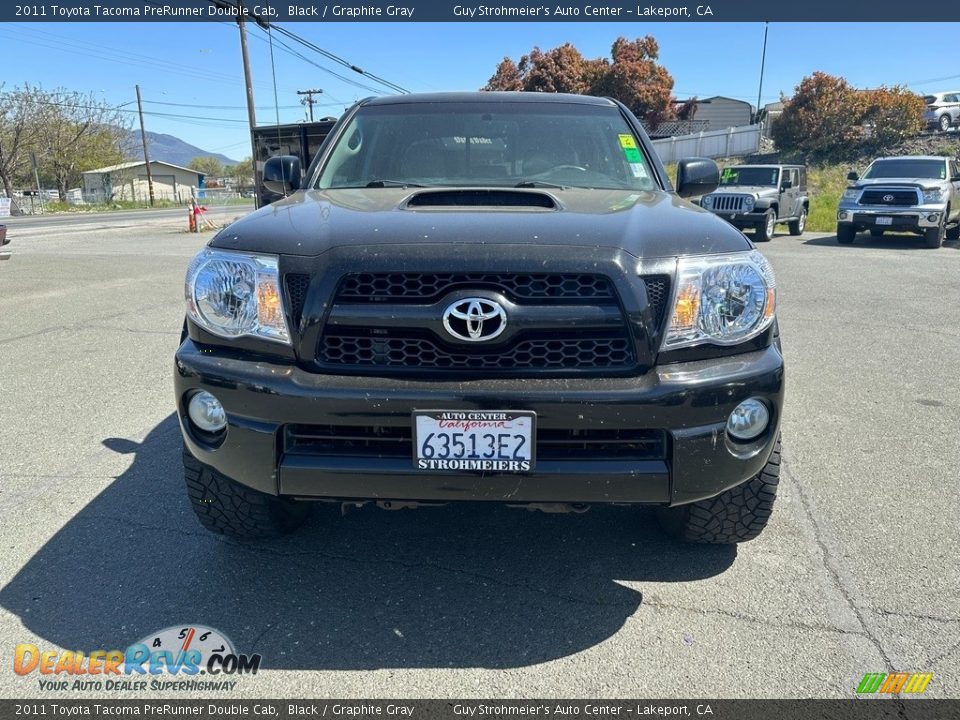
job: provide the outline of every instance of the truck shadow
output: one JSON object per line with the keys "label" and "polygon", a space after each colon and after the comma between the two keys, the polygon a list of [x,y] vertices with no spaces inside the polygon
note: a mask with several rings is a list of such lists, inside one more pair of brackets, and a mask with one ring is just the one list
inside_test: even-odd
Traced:
{"label": "truck shadow", "polygon": [[459,505],[393,512],[364,507],[341,516],[331,506],[321,505],[306,527],[289,537],[258,543],[226,541],[204,531],[195,520],[182,487],[179,428],[173,415],[155,427],[141,444],[111,437],[103,443],[118,452],[135,454],[130,467],[59,530],[0,592],[0,604],[44,640],[72,650],[123,648],[157,630],[181,623],[215,627],[232,639],[239,652],[260,653],[268,668],[354,670],[393,667],[519,667],[570,655],[610,638],[641,605],[642,593],[622,582],[688,582],[722,573],[737,557],[734,547],[682,546],[661,535],[650,512],[626,508],[597,509],[581,515],[548,515],[486,505]]}

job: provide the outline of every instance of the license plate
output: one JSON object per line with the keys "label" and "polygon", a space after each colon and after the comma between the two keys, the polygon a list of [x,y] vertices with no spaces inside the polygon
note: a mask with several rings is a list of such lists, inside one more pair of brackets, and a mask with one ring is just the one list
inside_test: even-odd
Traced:
{"label": "license plate", "polygon": [[534,413],[521,411],[414,411],[414,465],[420,471],[445,471],[530,472],[535,462],[535,430],[536,418]]}
{"label": "license plate", "polygon": [[879,217],[879,216],[875,218],[875,225],[884,225],[888,226],[892,225],[893,217]]}

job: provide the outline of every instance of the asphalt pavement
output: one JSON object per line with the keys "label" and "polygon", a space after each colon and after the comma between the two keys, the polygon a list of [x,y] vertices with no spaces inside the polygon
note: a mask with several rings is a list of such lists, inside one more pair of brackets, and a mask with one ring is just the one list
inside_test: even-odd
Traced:
{"label": "asphalt pavement", "polygon": [[958,494],[960,243],[929,251],[908,236],[837,246],[831,235],[779,236],[761,248],[776,266],[788,387],[784,426],[784,474],[772,524],[758,540],[735,548],[679,545],[660,533],[648,509],[614,508],[573,515],[549,515],[491,506],[457,506],[393,512],[364,508],[336,518],[320,512],[301,532],[257,544],[225,541],[202,531],[188,505],[181,478],[179,433],[173,412],[172,357],[181,331],[183,273],[191,256],[210,236],[184,233],[178,217],[121,215],[60,223],[9,222],[14,257],[0,266],[0,648],[0,697],[157,696],[149,691],[75,693],[41,690],[37,675],[17,677],[8,662],[17,643],[76,650],[121,648],[170,625],[199,623],[222,630],[242,652],[263,654],[263,669],[223,697],[850,697],[865,672],[933,672],[929,697],[960,697],[960,500]]}

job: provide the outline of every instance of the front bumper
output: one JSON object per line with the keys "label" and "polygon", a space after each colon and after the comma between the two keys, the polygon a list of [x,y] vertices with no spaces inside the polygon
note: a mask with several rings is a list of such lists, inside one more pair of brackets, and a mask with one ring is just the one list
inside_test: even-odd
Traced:
{"label": "front bumper", "polygon": [[[197,459],[241,483],[269,494],[329,500],[399,500],[420,501],[483,500],[513,502],[622,503],[682,504],[711,497],[756,475],[766,463],[778,435],[784,389],[783,359],[777,347],[725,358],[667,365],[634,378],[443,381],[430,382],[308,373],[293,364],[206,350],[186,338],[176,354],[175,388],[179,418],[186,446]],[[538,432],[551,429],[640,428],[663,431],[666,451],[661,459],[632,460],[576,458],[539,460],[531,474],[452,472],[423,473],[414,470],[411,447],[407,457],[383,457],[375,453],[303,454],[286,451],[286,428],[296,425],[409,428],[413,409],[494,410],[528,410],[537,413]],[[185,413],[190,392],[202,389],[212,393],[223,403],[229,420],[225,437],[215,448],[192,430]],[[765,400],[771,412],[771,424],[761,437],[748,443],[733,443],[725,433],[726,418],[738,403],[752,396]]]}
{"label": "front bumper", "polygon": [[[933,204],[918,206],[901,206],[895,207],[851,204],[847,205],[841,204],[838,209],[837,222],[841,225],[852,225],[859,229],[869,229],[876,228],[890,230],[915,231],[938,227],[941,223],[946,211],[946,204]],[[878,222],[878,218],[890,219],[889,223]]]}
{"label": "front bumper", "polygon": [[757,211],[746,213],[738,213],[710,211],[740,229],[754,228],[766,222],[766,208]]}

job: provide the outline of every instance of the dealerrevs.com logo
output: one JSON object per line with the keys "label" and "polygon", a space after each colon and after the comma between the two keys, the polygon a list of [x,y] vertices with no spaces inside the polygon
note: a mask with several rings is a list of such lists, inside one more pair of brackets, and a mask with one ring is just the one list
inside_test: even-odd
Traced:
{"label": "dealerrevs.com logo", "polygon": [[15,647],[13,669],[18,676],[38,675],[39,689],[47,691],[140,691],[147,690],[170,691],[233,691],[238,683],[234,676],[257,674],[262,659],[260,654],[245,655],[237,653],[231,641],[222,633],[212,628],[198,625],[171,626],[144,638],[125,649],[99,649],[90,651],[44,650],[33,644],[21,643]]}

